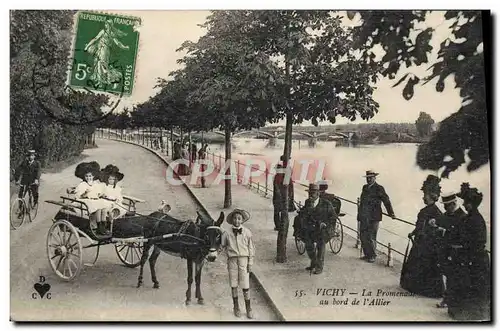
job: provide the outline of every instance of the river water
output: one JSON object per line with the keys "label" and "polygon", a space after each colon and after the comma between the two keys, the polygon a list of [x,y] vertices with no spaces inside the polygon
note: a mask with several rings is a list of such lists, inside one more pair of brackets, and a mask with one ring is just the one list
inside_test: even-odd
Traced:
{"label": "river water", "polygon": [[[418,212],[423,207],[421,187],[427,175],[434,172],[420,170],[416,164],[416,152],[419,145],[413,144],[402,144],[368,145],[352,147],[338,146],[333,141],[327,142],[318,141],[315,147],[310,147],[307,141],[296,141],[292,145],[292,158],[294,162],[293,179],[307,185],[309,181],[314,181],[316,172],[322,167],[318,165],[319,160],[325,163],[324,169],[318,178],[323,177],[330,181],[328,192],[332,193],[355,202],[360,195],[362,187],[366,182],[364,177],[365,171],[371,169],[380,174],[377,179],[378,183],[384,186],[390,198],[397,217],[405,220],[414,223]],[[464,166],[451,174],[449,179],[445,179],[441,181],[442,192],[454,191],[459,192],[461,182],[469,182],[472,187],[477,187],[483,194],[483,202],[479,209],[486,220],[489,234],[490,226],[490,207],[491,203],[490,186],[490,171],[489,164],[474,172],[468,173]],[[275,146],[270,146],[268,140],[245,138],[233,138],[233,144],[232,157],[242,162],[253,162],[250,160],[264,160],[268,167],[272,167],[271,163],[276,163],[282,153],[284,140],[279,140]],[[390,242],[392,247],[399,251],[404,253],[407,243],[407,235],[414,227],[385,216],[380,226],[378,241],[386,244]],[[342,220],[345,225],[356,228],[356,206],[343,201],[342,210],[346,215]],[[295,185],[295,200],[304,201],[308,195],[302,186]],[[224,144],[211,144],[208,149],[211,153],[224,155]],[[309,166],[308,176],[301,176],[304,166],[299,163],[314,161],[315,165]],[[265,175],[257,179],[261,184],[265,186]]]}

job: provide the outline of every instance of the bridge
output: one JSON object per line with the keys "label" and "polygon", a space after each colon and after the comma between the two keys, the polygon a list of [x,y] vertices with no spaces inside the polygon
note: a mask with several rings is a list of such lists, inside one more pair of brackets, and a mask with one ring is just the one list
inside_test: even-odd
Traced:
{"label": "bridge", "polygon": [[[359,133],[356,131],[333,131],[329,132],[321,131],[320,132],[314,131],[293,131],[291,135],[295,136],[299,135],[307,138],[309,145],[312,147],[316,145],[318,139],[323,137],[334,140],[342,140],[350,142]],[[171,133],[176,138],[184,139],[190,134],[186,132],[181,132],[155,128],[145,129],[126,130],[124,134],[134,136],[138,134],[149,139],[150,136],[159,137],[159,136],[170,137]],[[284,139],[285,135],[285,131],[282,129],[271,131],[267,131],[256,129],[252,130],[244,130],[236,132],[232,134],[233,138],[246,134],[253,134],[261,137],[263,136],[268,138],[270,145],[276,145],[278,139]],[[206,132],[219,135],[224,137],[226,133],[216,130]],[[121,135],[117,130],[113,130],[112,135]]]}

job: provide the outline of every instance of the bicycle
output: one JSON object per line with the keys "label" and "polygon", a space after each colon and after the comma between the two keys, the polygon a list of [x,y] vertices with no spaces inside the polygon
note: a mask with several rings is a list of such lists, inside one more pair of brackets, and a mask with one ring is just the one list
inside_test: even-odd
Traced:
{"label": "bicycle", "polygon": [[[36,218],[38,210],[38,204],[35,205],[31,186],[35,184],[31,185],[20,185],[23,189],[23,197],[19,198],[17,195],[13,197],[11,204],[10,218],[11,226],[15,229],[20,228],[23,224],[27,215],[30,223]],[[28,194],[28,197],[25,195]]]}

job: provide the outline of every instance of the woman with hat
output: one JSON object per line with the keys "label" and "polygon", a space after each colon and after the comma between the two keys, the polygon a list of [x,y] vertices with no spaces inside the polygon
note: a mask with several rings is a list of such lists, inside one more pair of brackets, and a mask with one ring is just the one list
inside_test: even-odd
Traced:
{"label": "woman with hat", "polygon": [[239,209],[235,209],[228,215],[226,220],[232,227],[231,231],[224,231],[222,238],[222,247],[226,252],[228,256],[227,265],[228,263],[228,270],[233,302],[233,311],[236,317],[241,317],[238,299],[238,285],[242,289],[248,318],[253,318],[253,313],[251,307],[249,293],[249,276],[253,262],[255,253],[255,249],[251,231],[247,228],[241,225],[250,218],[250,214],[246,211]]}
{"label": "woman with hat", "polygon": [[440,271],[438,267],[437,250],[433,228],[428,226],[430,221],[438,219],[442,214],[440,210],[436,205],[440,195],[441,190],[439,178],[433,175],[429,175],[423,184],[421,189],[423,192],[423,201],[426,206],[418,212],[415,228],[408,236],[412,242],[412,246],[407,259],[406,258],[401,272],[400,283],[401,287],[413,293],[429,297],[437,298],[442,296],[443,288],[443,283]]}
{"label": "woman with hat", "polygon": [[107,200],[101,199],[102,193],[102,186],[99,180],[100,174],[100,167],[98,163],[94,161],[90,162],[84,162],[77,165],[75,172],[75,176],[83,180],[82,182],[75,187],[75,195],[78,200],[83,202],[87,205],[91,223],[96,221],[97,225],[97,233],[101,235],[106,235],[107,233],[105,227],[106,216],[113,203]]}
{"label": "woman with hat", "polygon": [[101,179],[103,183],[103,192],[102,198],[112,202],[112,209],[109,211],[113,218],[117,218],[123,216],[128,211],[122,204],[123,198],[122,194],[122,190],[118,183],[120,181],[124,178],[124,174],[119,171],[119,168],[113,165],[109,164],[105,168],[101,170]]}
{"label": "woman with hat", "polygon": [[451,257],[453,274],[457,276],[457,281],[450,284],[449,294],[448,311],[451,316],[456,319],[467,320],[488,320],[490,317],[489,311],[490,301],[490,264],[488,255],[485,248],[487,237],[487,232],[485,220],[478,210],[478,208],[482,201],[483,195],[475,188],[471,188],[469,183],[463,183],[461,187],[461,192],[456,195],[463,200],[463,205],[467,212],[460,227],[460,239],[453,248],[455,249]]}

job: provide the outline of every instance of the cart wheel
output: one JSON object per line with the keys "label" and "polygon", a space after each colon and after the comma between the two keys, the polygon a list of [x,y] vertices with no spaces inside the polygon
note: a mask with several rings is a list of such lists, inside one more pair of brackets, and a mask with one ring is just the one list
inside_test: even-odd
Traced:
{"label": "cart wheel", "polygon": [[341,222],[340,219],[337,219],[334,236],[330,239],[329,244],[332,253],[337,254],[340,252],[343,244],[343,227]]}
{"label": "cart wheel", "polygon": [[140,265],[141,258],[143,253],[143,242],[135,243],[129,243],[123,244],[119,243],[115,244],[115,249],[120,260],[126,267],[134,268]]}
{"label": "cart wheel", "polygon": [[81,271],[83,266],[83,252],[79,234],[73,225],[66,221],[62,220],[58,220],[50,227],[47,239],[47,251],[49,262],[53,271],[63,280],[70,281],[77,277]]}
{"label": "cart wheel", "polygon": [[30,194],[29,199],[29,212],[30,222],[34,221],[37,215],[38,209],[38,204],[34,205],[33,198]]}
{"label": "cart wheel", "polygon": [[14,199],[13,197],[11,204],[10,219],[11,225],[13,229],[17,229],[22,226],[26,216],[26,207],[24,199],[21,199],[17,197],[15,197]]}
{"label": "cart wheel", "polygon": [[297,250],[300,255],[303,255],[305,252],[305,244],[300,238],[296,237],[295,238],[295,242]]}

